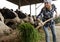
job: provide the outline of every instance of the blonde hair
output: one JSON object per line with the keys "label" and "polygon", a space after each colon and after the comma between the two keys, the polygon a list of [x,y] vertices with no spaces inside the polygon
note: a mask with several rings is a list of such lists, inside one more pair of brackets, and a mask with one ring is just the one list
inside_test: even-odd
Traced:
{"label": "blonde hair", "polygon": [[[51,10],[52,9],[52,5],[48,5],[50,6],[46,9]],[[44,8],[46,8],[45,5]]]}

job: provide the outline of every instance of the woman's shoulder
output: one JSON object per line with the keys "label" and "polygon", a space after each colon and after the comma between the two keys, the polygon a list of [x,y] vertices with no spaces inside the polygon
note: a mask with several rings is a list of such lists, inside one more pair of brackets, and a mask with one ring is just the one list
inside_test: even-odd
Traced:
{"label": "woman's shoulder", "polygon": [[52,7],[55,8],[56,8],[55,4],[52,4]]}
{"label": "woman's shoulder", "polygon": [[55,6],[55,4],[52,4],[52,6]]}

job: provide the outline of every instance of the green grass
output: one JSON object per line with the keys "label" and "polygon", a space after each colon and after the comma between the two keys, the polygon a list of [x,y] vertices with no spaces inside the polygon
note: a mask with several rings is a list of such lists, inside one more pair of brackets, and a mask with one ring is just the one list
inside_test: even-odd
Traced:
{"label": "green grass", "polygon": [[59,17],[55,19],[55,23],[57,24],[60,23],[60,17]]}
{"label": "green grass", "polygon": [[37,31],[39,30],[37,30],[29,23],[24,23],[17,26],[17,27],[20,33],[20,36],[21,42],[39,42],[44,39],[44,35],[43,37],[44,34]]}

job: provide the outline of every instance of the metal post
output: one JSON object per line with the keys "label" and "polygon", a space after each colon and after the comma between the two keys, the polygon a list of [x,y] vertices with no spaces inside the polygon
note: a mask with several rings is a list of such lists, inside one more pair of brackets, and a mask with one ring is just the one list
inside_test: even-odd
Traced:
{"label": "metal post", "polygon": [[20,9],[21,5],[21,0],[19,0],[19,4],[18,9]]}
{"label": "metal post", "polygon": [[30,5],[30,15],[31,13],[31,3]]}
{"label": "metal post", "polygon": [[36,5],[35,3],[35,17],[37,13]]}
{"label": "metal post", "polygon": [[30,8],[30,16],[31,14],[31,0],[29,0]]}

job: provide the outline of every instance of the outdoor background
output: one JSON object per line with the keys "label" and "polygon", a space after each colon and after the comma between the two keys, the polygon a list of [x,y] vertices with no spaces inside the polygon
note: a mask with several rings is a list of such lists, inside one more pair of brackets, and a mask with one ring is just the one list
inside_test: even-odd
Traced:
{"label": "outdoor background", "polygon": [[[18,9],[18,6],[12,3],[5,0],[0,0],[0,8],[7,7],[7,8],[15,10]],[[30,14],[30,7],[29,5],[25,6],[22,6],[20,10],[24,13]],[[57,6],[58,15],[60,12],[60,0],[55,0],[57,1],[52,2],[54,5],[55,3],[56,8]],[[36,12],[37,10],[37,14],[36,15],[38,15],[39,14],[41,9],[44,5],[43,3],[38,3],[36,7],[37,9]],[[31,7],[32,7],[32,11],[31,9],[32,12],[32,15],[35,15],[35,4],[34,3]],[[39,5],[41,7],[37,8]]]}

